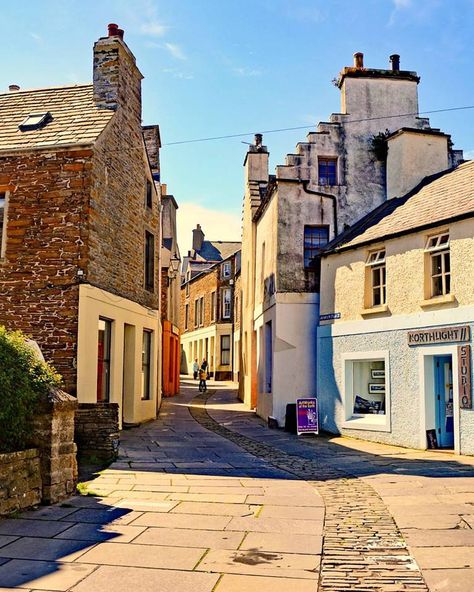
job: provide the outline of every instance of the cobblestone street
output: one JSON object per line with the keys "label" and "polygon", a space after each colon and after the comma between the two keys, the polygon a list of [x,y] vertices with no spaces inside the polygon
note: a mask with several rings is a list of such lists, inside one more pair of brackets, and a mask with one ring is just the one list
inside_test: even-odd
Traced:
{"label": "cobblestone street", "polygon": [[210,390],[200,397],[195,383],[185,380],[181,395],[164,401],[158,420],[122,433],[120,459],[84,487],[84,494],[59,505],[43,508],[0,522],[0,592],[10,589],[88,592],[105,591],[257,592],[376,591],[394,591],[470,592],[474,578],[474,459],[437,452],[423,452],[341,438],[298,438],[278,430],[269,430],[262,421],[242,407],[229,383],[210,383]]}

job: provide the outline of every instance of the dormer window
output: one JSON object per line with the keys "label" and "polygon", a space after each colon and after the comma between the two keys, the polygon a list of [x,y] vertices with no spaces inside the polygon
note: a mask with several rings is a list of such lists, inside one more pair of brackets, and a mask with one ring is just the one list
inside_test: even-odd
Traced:
{"label": "dormer window", "polygon": [[19,126],[20,131],[26,131],[35,130],[45,126],[48,122],[52,120],[52,116],[50,112],[45,112],[41,113],[30,113],[23,121]]}

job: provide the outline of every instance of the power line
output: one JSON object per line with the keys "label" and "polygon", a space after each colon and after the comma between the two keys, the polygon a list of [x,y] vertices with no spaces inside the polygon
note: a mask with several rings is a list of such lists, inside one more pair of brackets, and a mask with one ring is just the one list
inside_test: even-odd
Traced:
{"label": "power line", "polygon": [[[453,107],[426,111],[391,115],[350,120],[338,122],[343,125],[379,120],[412,116],[417,116],[438,113],[474,109],[474,105],[469,106]],[[255,133],[253,132],[249,132],[247,133],[238,133],[219,136],[192,139],[188,140],[169,142],[162,145],[164,146],[169,146],[219,140],[251,136]],[[314,124],[310,125],[283,128],[261,131],[262,134],[276,133],[288,131],[293,131],[314,128]]]}

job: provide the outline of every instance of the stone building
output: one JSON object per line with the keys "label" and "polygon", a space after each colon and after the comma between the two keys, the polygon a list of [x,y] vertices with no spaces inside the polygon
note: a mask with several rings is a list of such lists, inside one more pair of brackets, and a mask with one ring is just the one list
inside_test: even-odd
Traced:
{"label": "stone building", "polygon": [[208,361],[210,374],[217,380],[233,380],[236,356],[235,347],[235,298],[239,296],[235,289],[235,281],[240,273],[240,242],[205,241],[200,225],[193,231],[193,248],[183,260],[183,281],[181,287],[181,317],[182,373],[191,374],[193,362],[197,358],[200,365],[204,358]]}
{"label": "stone building", "polygon": [[[431,169],[434,162],[440,162],[442,172],[427,177],[406,195],[389,199],[333,241],[323,253],[321,268],[321,324],[318,331],[318,388],[321,426],[326,430],[375,441],[422,449],[437,446],[465,454],[474,454],[474,412],[472,402],[472,335],[474,328],[474,161],[469,161],[452,170],[447,170],[446,137],[424,138],[426,150],[420,144],[421,138],[403,132],[389,141],[387,187],[408,182],[413,164],[411,155],[416,154],[416,174]],[[391,141],[397,142],[397,150],[392,150]]]}
{"label": "stone building", "polygon": [[[391,55],[391,70],[364,68],[362,54],[354,54],[354,66],[343,68],[337,81],[341,96],[341,112],[332,114],[327,122],[319,123],[316,130],[307,135],[306,141],[298,143],[295,153],[287,155],[285,164],[276,167],[276,175],[268,175],[268,151],[258,133],[254,145],[250,146],[245,159],[245,192],[243,209],[242,258],[242,342],[240,397],[262,417],[274,416],[281,425],[284,421],[287,404],[299,398],[316,395],[316,352],[320,281],[319,251],[343,230],[386,201],[388,192],[400,191],[401,186],[387,186],[387,148],[397,152],[397,145],[407,137],[431,140],[422,144],[430,150],[430,141],[444,137],[446,166],[454,166],[463,155],[451,148],[449,137],[431,128],[427,119],[418,117],[418,74],[400,69],[399,56]],[[412,188],[421,178],[416,175],[416,160],[412,160],[410,181]],[[439,171],[440,161],[433,161],[431,170],[425,170],[423,175]],[[406,132],[400,140],[396,134],[402,130]],[[397,166],[395,157],[391,165]]]}
{"label": "stone building", "polygon": [[119,403],[123,422],[135,423],[155,417],[160,401],[159,367],[161,338],[160,315],[160,210],[159,197],[147,157],[141,124],[141,74],[118,26],[110,24],[108,36],[100,39],[94,44],[93,83],[28,91],[12,85],[10,92],[0,95],[0,237],[0,322],[11,329],[21,329],[38,342],[45,357],[63,375],[66,389],[84,403],[109,401]]}

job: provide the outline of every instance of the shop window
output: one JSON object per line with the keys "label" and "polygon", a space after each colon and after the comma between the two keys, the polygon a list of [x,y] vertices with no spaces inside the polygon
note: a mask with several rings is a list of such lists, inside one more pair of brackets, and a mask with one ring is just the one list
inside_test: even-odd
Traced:
{"label": "shop window", "polygon": [[112,321],[107,319],[99,318],[98,325],[98,346],[97,369],[97,402],[106,402],[110,401],[111,360],[111,347]]}
{"label": "shop window", "polygon": [[329,186],[333,186],[337,185],[337,158],[319,157],[318,160],[318,171],[319,185]]}
{"label": "shop window", "polygon": [[369,277],[370,294],[368,299],[370,307],[382,306],[386,304],[386,274],[385,249],[380,250],[369,253],[366,263],[367,270]]}
{"label": "shop window", "polygon": [[221,365],[230,365],[230,352],[231,344],[230,335],[221,335]]}
{"label": "shop window", "polygon": [[450,252],[449,233],[443,233],[428,238],[425,249],[427,257],[427,271],[429,275],[429,297],[434,298],[434,297],[447,295],[451,293],[451,289]]}
{"label": "shop window", "polygon": [[151,399],[151,366],[152,338],[153,332],[150,330],[143,330],[142,345],[142,399],[147,400]]}
{"label": "shop window", "polygon": [[387,352],[364,352],[355,354],[343,356],[344,360],[345,379],[344,388],[345,426],[356,429],[370,429],[388,431],[390,424],[388,356]]}

